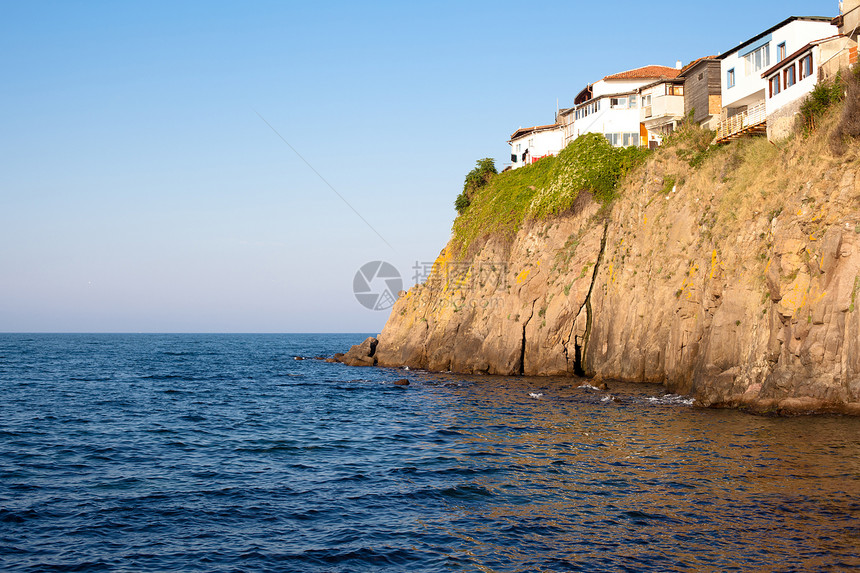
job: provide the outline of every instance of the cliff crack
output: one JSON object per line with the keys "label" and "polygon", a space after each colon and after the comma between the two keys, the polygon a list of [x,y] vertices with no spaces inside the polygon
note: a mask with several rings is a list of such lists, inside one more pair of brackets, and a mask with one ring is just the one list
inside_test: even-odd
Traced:
{"label": "cliff crack", "polygon": [[589,374],[586,359],[586,352],[592,328],[593,318],[593,314],[591,302],[591,298],[604,255],[608,233],[609,219],[604,220],[604,227],[598,257],[594,267],[588,291],[584,300],[577,314],[578,317],[584,308],[586,312],[586,327],[581,341],[577,341],[575,335],[573,336],[575,348],[574,363],[574,374],[578,376],[586,376]]}
{"label": "cliff crack", "polygon": [[526,330],[527,326],[532,318],[534,314],[534,307],[538,299],[534,299],[531,306],[531,311],[529,317],[524,321],[522,329],[522,336],[520,357],[519,366],[519,374],[524,376],[525,372],[525,363],[526,341]]}

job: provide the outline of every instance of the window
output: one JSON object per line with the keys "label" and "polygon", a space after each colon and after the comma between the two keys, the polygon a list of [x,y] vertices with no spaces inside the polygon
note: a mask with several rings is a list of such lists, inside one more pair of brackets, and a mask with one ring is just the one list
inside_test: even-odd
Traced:
{"label": "window", "polygon": [[810,54],[800,60],[800,79],[802,80],[812,75],[812,55]]}
{"label": "window", "polygon": [[784,85],[786,89],[792,86],[796,83],[796,77],[795,66],[791,65],[790,67],[784,70]]}
{"label": "window", "polygon": [[639,133],[634,132],[632,133],[606,133],[604,135],[608,142],[614,147],[638,147],[640,143],[640,138]]}
{"label": "window", "polygon": [[780,93],[780,76],[778,73],[776,76],[772,77],[769,81],[770,96],[771,98]]}
{"label": "window", "polygon": [[516,151],[518,155],[521,151],[521,144],[518,143],[516,147]]}
{"label": "window", "polygon": [[736,85],[735,70],[733,67],[732,69],[728,70],[727,73],[727,88],[731,88],[735,86]]}
{"label": "window", "polygon": [[652,98],[651,94],[647,94],[642,97],[642,105],[643,107],[647,107],[651,106],[651,102]]}
{"label": "window", "polygon": [[637,102],[638,96],[636,95],[630,95],[629,98],[629,107],[632,108],[636,108],[637,106]]}
{"label": "window", "polygon": [[528,148],[530,149],[534,147],[534,141],[533,139],[529,139],[528,142]]}
{"label": "window", "polygon": [[777,46],[777,63],[780,62],[786,58],[786,46],[785,42],[781,43]]}
{"label": "window", "polygon": [[757,72],[770,66],[769,44],[765,44],[765,45],[744,56],[745,62],[745,75],[750,76],[753,72]]}

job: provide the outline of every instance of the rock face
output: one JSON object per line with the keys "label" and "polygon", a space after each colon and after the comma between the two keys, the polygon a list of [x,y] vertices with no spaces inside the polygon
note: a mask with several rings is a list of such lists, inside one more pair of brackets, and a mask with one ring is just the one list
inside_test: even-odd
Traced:
{"label": "rock face", "polygon": [[[398,300],[372,354],[379,365],[468,373],[544,375],[584,374],[607,379],[662,383],[671,391],[693,395],[700,405],[788,413],[833,411],[860,414],[860,233],[860,161],[805,157],[799,143],[772,150],[766,142],[748,145],[697,171],[666,153],[633,174],[620,198],[603,210],[584,192],[570,211],[550,221],[526,221],[512,242],[491,237],[464,263],[451,243],[443,250],[426,284],[414,287]],[[679,183],[666,194],[667,172],[677,173]]]}
{"label": "rock face", "polygon": [[335,355],[334,359],[350,366],[374,366],[377,362],[375,356],[374,357],[378,342],[376,338],[369,337],[360,344],[353,345],[347,353],[342,355]]}

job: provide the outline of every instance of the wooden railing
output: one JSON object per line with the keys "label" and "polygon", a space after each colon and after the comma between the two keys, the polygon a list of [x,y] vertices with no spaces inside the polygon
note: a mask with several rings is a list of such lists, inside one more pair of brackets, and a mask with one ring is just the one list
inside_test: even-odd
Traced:
{"label": "wooden railing", "polygon": [[766,113],[765,102],[751,107],[731,117],[721,119],[718,126],[717,133],[717,141],[720,142],[730,140],[745,134],[763,132],[766,128]]}

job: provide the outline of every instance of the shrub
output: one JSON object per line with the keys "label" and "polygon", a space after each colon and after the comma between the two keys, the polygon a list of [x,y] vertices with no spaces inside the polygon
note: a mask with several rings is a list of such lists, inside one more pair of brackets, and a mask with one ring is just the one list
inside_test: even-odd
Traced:
{"label": "shrub", "polygon": [[484,158],[476,161],[476,167],[467,174],[462,192],[455,200],[454,206],[459,214],[463,214],[470,205],[476,192],[487,184],[493,176],[498,175],[492,158]]}
{"label": "shrub", "polygon": [[671,135],[664,139],[663,144],[664,148],[674,148],[677,156],[688,163],[692,167],[697,167],[703,162],[710,152],[719,146],[711,145],[716,133],[703,127],[692,120],[692,112],[678,127]]}
{"label": "shrub", "polygon": [[833,79],[820,82],[816,85],[801,105],[800,110],[800,116],[804,133],[808,135],[814,130],[819,120],[825,113],[829,109],[834,105],[842,101],[845,95],[845,84],[840,72]]}
{"label": "shrub", "polygon": [[470,200],[465,192],[461,192],[455,200],[454,205],[458,213],[462,215],[471,204]]}

